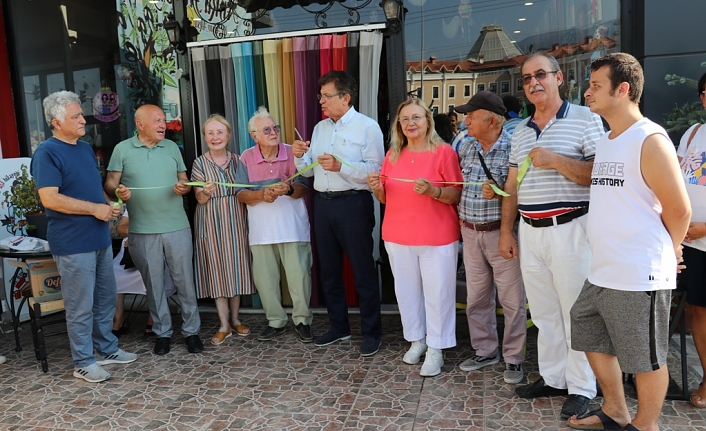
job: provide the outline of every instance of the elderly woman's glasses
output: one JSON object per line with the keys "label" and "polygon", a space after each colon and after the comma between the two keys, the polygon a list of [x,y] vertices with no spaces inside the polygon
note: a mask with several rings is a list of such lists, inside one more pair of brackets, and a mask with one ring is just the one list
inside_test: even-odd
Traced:
{"label": "elderly woman's glasses", "polygon": [[273,130],[276,133],[280,133],[281,128],[277,125],[273,127],[264,127],[266,128],[262,129],[262,133],[267,136],[271,134]]}
{"label": "elderly woman's glasses", "polygon": [[410,122],[416,124],[420,123],[425,117],[419,116],[414,116],[410,117],[404,117],[399,119],[399,123],[404,126],[405,125],[409,124]]}

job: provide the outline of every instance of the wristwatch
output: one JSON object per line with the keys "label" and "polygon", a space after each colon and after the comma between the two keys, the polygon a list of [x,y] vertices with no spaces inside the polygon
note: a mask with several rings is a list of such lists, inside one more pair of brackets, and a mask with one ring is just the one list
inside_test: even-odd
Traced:
{"label": "wristwatch", "polygon": [[294,192],[294,189],[292,185],[290,183],[289,188],[286,194],[287,196],[291,196]]}

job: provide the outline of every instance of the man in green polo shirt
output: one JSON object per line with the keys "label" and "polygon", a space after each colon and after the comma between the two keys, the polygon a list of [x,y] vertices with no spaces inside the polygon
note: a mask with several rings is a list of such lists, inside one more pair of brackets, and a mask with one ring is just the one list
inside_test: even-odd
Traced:
{"label": "man in green polo shirt", "polygon": [[[182,196],[190,191],[191,187],[185,184],[188,180],[182,156],[176,144],[164,138],[166,127],[166,116],[159,107],[152,105],[143,105],[135,112],[135,121],[138,132],[136,136],[121,142],[114,149],[108,168],[105,191],[110,196],[116,193],[127,205],[130,216],[129,241],[130,253],[146,285],[148,306],[153,319],[153,331],[158,336],[154,349],[154,354],[163,355],[170,351],[170,342],[173,331],[168,299],[164,290],[164,262],[168,267],[178,293],[183,323],[182,330],[189,353],[203,352],[203,345],[199,337],[200,321],[196,299],[193,274],[192,257],[193,252],[190,226],[184,210]],[[136,189],[133,196],[131,188]]]}

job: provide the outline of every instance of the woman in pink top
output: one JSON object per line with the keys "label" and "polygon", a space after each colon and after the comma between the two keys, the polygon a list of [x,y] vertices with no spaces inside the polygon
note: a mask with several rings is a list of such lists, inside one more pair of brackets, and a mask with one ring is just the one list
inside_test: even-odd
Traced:
{"label": "woman in pink top", "polygon": [[402,360],[406,363],[415,365],[426,352],[426,357],[420,373],[423,377],[439,375],[443,362],[442,349],[455,346],[455,294],[459,231],[459,226],[456,205],[461,195],[461,185],[450,185],[446,182],[463,182],[457,155],[436,133],[431,111],[422,101],[412,99],[404,102],[399,106],[392,131],[391,147],[386,156],[380,174],[369,174],[368,182],[377,199],[386,205],[382,232],[395,280],[395,288],[405,336],[412,344]]}

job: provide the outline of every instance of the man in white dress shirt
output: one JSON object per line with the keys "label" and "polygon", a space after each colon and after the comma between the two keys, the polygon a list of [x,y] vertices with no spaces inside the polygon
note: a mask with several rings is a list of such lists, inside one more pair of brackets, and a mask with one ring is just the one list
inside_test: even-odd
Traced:
{"label": "man in white dress shirt", "polygon": [[378,351],[381,339],[380,296],[376,266],[373,257],[373,242],[372,233],[375,222],[372,194],[367,184],[367,174],[379,172],[384,158],[383,134],[378,124],[372,119],[357,112],[353,106],[357,96],[357,84],[348,72],[331,71],[319,79],[320,90],[319,99],[323,114],[328,117],[316,125],[310,141],[295,140],[292,146],[297,170],[302,170],[313,163],[319,162],[314,168],[304,173],[305,177],[314,175],[314,188],[317,192],[314,205],[316,243],[321,266],[321,275],[331,327],[327,333],[318,337],[314,343],[318,346],[325,346],[351,337],[342,273],[344,252],[348,258],[354,272],[356,288],[359,300],[363,341],[359,349],[362,356],[370,356]]}

